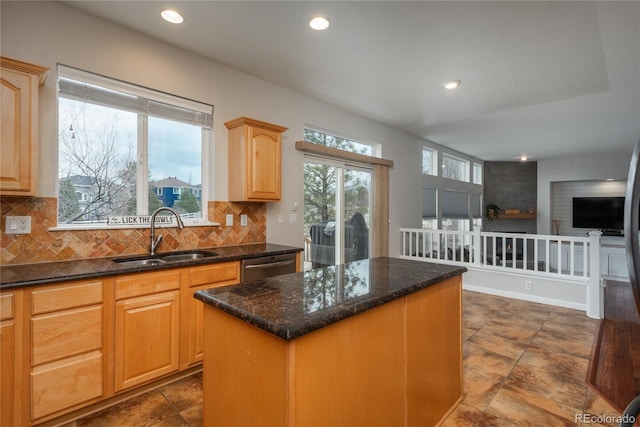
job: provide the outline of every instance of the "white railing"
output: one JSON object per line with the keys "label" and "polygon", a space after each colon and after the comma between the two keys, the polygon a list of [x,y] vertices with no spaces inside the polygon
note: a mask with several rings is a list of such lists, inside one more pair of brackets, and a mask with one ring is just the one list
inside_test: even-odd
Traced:
{"label": "white railing", "polygon": [[[517,271],[547,275],[561,276],[565,278],[588,279],[590,275],[590,266],[599,263],[599,233],[584,237],[514,233],[470,231],[459,231],[401,228],[402,241],[401,256],[442,263],[467,265],[505,271]],[[592,259],[591,249],[594,245],[598,250],[597,257]]]}
{"label": "white railing", "polygon": [[[401,256],[410,259],[465,266],[470,271],[480,272],[485,275],[505,273],[528,277],[538,278],[541,283],[551,284],[549,289],[556,290],[561,287],[573,289],[570,284],[583,287],[586,293],[581,304],[590,317],[601,318],[603,314],[603,294],[600,275],[600,232],[590,232],[588,237],[583,237],[496,232],[436,230],[401,228],[402,243]],[[504,292],[523,296],[522,290],[511,288]],[[527,279],[524,283],[531,285],[531,280]],[[539,298],[547,298],[541,294]]]}

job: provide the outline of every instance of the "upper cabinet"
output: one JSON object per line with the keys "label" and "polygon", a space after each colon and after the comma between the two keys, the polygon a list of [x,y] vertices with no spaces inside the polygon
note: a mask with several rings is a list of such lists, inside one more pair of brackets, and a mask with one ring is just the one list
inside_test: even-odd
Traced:
{"label": "upper cabinet", "polygon": [[38,86],[44,82],[44,78],[47,68],[0,56],[1,96],[1,132],[0,147],[2,154],[0,158],[0,195],[21,195],[28,196],[35,195],[37,190],[38,117]]}
{"label": "upper cabinet", "polygon": [[245,117],[241,117],[224,124],[229,130],[229,146],[228,150],[229,160],[229,201],[278,201],[281,197],[281,144],[282,134],[288,128]]}

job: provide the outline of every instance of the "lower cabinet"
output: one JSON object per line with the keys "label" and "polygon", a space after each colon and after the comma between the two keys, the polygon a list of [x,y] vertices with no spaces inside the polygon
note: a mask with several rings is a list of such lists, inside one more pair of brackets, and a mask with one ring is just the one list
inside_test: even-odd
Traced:
{"label": "lower cabinet", "polygon": [[196,291],[227,285],[239,283],[240,273],[240,266],[238,262],[221,263],[188,269],[186,281],[190,287],[183,293],[187,299],[186,304],[188,307],[186,316],[187,332],[187,364],[193,364],[202,362],[204,355],[204,310],[203,303],[193,297]]}
{"label": "lower cabinet", "polygon": [[198,290],[238,283],[240,275],[240,263],[234,261],[198,266],[117,276],[100,280],[83,280],[2,291],[0,297],[0,425],[16,427],[55,423],[65,415],[129,391],[135,393],[135,388],[197,365],[203,361],[203,304],[192,296]]}
{"label": "lower cabinet", "polygon": [[115,392],[122,391],[179,370],[180,284],[180,273],[176,271],[157,273],[146,273],[123,277],[116,279],[115,334]]}
{"label": "lower cabinet", "polygon": [[14,392],[16,367],[16,318],[15,310],[16,304],[16,296],[14,292],[10,292],[0,295],[0,377],[0,425],[5,426],[11,426],[19,423],[13,421],[17,419],[17,414],[14,414],[14,398],[16,397]]}
{"label": "lower cabinet", "polygon": [[100,280],[70,283],[36,288],[30,291],[27,297],[30,304],[30,320],[28,325],[31,342],[30,373],[29,380],[30,384],[31,420],[41,420],[53,415],[78,408],[101,399],[105,395],[104,372],[104,335],[103,284]]}
{"label": "lower cabinet", "polygon": [[[600,249],[600,272],[601,276],[616,278],[628,279],[628,271],[626,255],[626,251],[623,244],[601,244]],[[571,250],[569,245],[565,244],[561,246],[559,253],[557,244],[552,243],[550,249],[550,257],[549,261],[551,270],[557,270],[559,266],[562,271],[569,271],[571,264]],[[573,264],[575,273],[582,273],[584,270],[584,248],[575,245]]]}
{"label": "lower cabinet", "polygon": [[629,275],[626,251],[625,246],[601,245],[601,275],[628,280]]}

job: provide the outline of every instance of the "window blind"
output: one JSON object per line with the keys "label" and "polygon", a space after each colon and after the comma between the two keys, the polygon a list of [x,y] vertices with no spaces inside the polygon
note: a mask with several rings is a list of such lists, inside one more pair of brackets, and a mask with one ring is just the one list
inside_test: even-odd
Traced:
{"label": "window blind", "polygon": [[468,193],[450,190],[442,190],[441,194],[442,212],[442,218],[453,219],[469,219],[469,198]]}
{"label": "window blind", "polygon": [[213,128],[213,106],[204,104],[111,79],[105,77],[60,65],[58,69],[58,92],[60,96],[75,100],[123,110],[193,125],[208,129]]}
{"label": "window blind", "polygon": [[471,207],[471,214],[472,218],[482,218],[482,205],[481,200],[482,198],[480,194],[471,194],[471,201],[470,199]]}
{"label": "window blind", "polygon": [[433,219],[437,218],[437,190],[432,188],[423,188],[423,200],[422,219]]}

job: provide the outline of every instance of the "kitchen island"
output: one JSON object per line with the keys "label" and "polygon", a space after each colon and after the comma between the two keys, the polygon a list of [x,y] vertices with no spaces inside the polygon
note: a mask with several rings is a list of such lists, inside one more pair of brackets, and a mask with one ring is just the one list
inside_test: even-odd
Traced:
{"label": "kitchen island", "polygon": [[199,291],[194,296],[205,303],[204,324],[205,333],[204,388],[204,425],[237,426],[436,426],[456,405],[462,394],[461,278],[465,268],[384,257],[380,257],[247,283]]}

